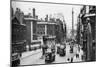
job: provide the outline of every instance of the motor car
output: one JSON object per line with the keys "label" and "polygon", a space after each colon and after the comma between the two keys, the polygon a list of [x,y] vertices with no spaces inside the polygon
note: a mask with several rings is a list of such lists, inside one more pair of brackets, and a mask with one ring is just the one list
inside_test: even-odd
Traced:
{"label": "motor car", "polygon": [[54,61],[55,61],[55,52],[51,49],[47,49],[45,53],[45,63],[50,63]]}
{"label": "motor car", "polygon": [[59,55],[61,56],[65,56],[66,54],[66,49],[65,45],[60,45],[59,50]]}

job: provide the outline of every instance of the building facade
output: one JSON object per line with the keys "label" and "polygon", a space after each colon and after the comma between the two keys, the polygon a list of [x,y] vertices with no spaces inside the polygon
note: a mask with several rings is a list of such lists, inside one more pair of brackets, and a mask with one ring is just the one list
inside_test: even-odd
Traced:
{"label": "building facade", "polygon": [[55,34],[55,27],[56,23],[44,22],[37,22],[37,31],[36,29],[37,33],[38,36],[43,36],[47,35],[54,36]]}
{"label": "building facade", "polygon": [[77,36],[80,45],[83,46],[83,50],[86,57],[85,58],[86,61],[95,61],[96,59],[95,60],[96,54],[95,55],[96,51],[95,53],[96,47],[96,6],[83,6],[83,8],[82,8],[78,18],[79,18],[78,27],[78,32],[77,30],[78,33],[77,34],[78,38]]}
{"label": "building facade", "polygon": [[26,38],[27,40],[27,44],[28,44],[30,48],[32,47],[30,47],[33,41],[36,40],[37,40],[36,29],[37,20],[33,18],[24,18],[26,24],[27,34]]}

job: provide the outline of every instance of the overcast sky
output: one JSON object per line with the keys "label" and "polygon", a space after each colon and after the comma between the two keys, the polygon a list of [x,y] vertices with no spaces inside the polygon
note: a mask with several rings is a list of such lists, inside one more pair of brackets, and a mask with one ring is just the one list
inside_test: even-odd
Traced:
{"label": "overcast sky", "polygon": [[80,5],[70,5],[56,4],[52,4],[48,3],[50,4],[46,3],[42,3],[28,2],[17,2],[19,1],[15,2],[17,1],[12,1],[12,6],[15,12],[16,8],[20,8],[22,12],[23,10],[24,14],[26,14],[31,13],[32,15],[32,9],[35,8],[36,10],[36,16],[37,14],[39,18],[44,18],[46,14],[50,15],[51,13],[53,15],[58,13],[62,13],[64,16],[65,22],[67,25],[67,29],[71,29],[72,27],[72,9],[73,7],[74,15],[74,27],[76,30],[76,26],[75,26],[77,22],[77,16],[79,15],[80,9],[83,7]]}

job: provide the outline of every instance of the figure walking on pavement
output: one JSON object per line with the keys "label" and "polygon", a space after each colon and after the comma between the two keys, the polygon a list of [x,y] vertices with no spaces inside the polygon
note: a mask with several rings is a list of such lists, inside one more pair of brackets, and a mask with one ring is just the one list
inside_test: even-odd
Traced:
{"label": "figure walking on pavement", "polygon": [[42,54],[41,59],[43,59],[45,55],[45,51],[46,51],[48,47],[47,46],[45,43],[46,43],[46,41],[43,35],[43,43],[41,44],[42,50]]}

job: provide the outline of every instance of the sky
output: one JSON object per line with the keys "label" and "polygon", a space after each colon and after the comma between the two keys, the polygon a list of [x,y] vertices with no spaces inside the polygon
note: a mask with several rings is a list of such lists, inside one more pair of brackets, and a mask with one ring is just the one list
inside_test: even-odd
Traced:
{"label": "sky", "polygon": [[15,12],[16,8],[20,8],[22,12],[23,10],[24,14],[26,14],[31,13],[32,16],[32,10],[34,7],[36,11],[36,16],[37,14],[39,18],[45,18],[45,17],[47,13],[50,17],[50,14],[54,15],[59,13],[60,14],[61,13],[64,17],[65,22],[67,26],[67,30],[69,34],[70,32],[71,27],[72,29],[72,8],[74,12],[73,16],[74,14],[74,29],[78,28],[76,26],[77,22],[77,18],[80,12],[80,10],[82,7],[82,5],[69,5],[57,4],[43,3],[30,2],[26,2],[12,1],[12,3],[11,3],[14,10]]}

